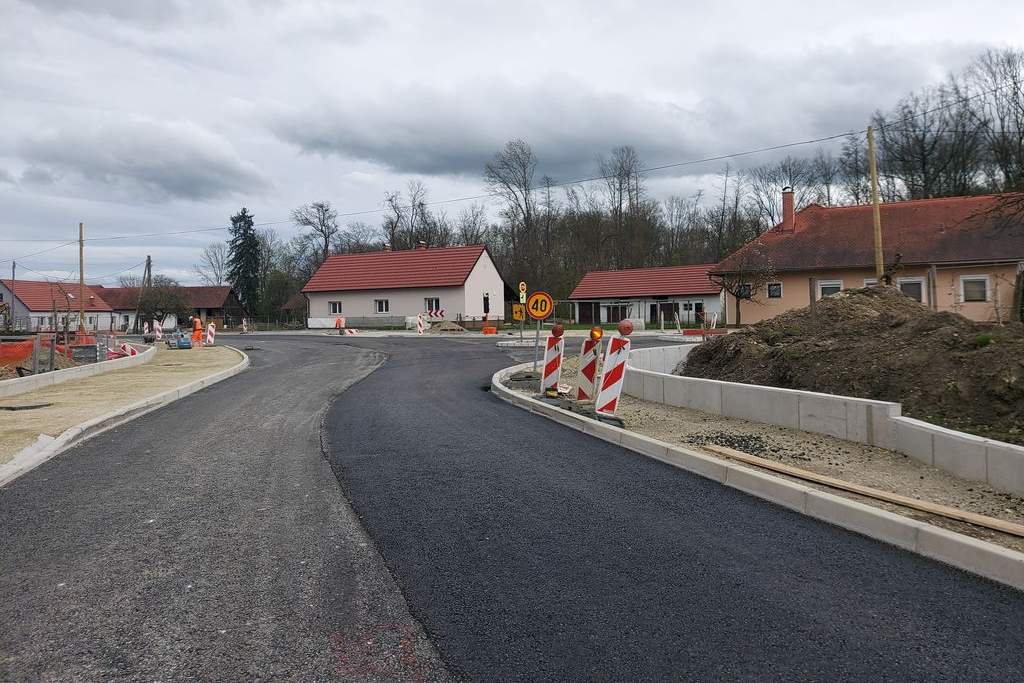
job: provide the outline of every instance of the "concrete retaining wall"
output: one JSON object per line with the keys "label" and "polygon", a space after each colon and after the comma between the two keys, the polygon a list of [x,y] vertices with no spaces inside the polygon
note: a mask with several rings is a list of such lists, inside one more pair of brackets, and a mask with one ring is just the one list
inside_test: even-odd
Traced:
{"label": "concrete retaining wall", "polygon": [[133,367],[150,361],[156,355],[156,347],[148,347],[138,344],[132,346],[146,349],[133,357],[126,357],[30,376],[0,381],[0,398],[16,395],[44,387],[100,374],[111,371]]}
{"label": "concrete retaining wall", "polygon": [[693,346],[637,349],[631,352],[623,389],[625,394],[648,401],[811,432],[893,450],[962,478],[985,482],[996,488],[1024,496],[1024,447],[962,433],[903,416],[901,404],[812,392],[677,376],[669,373]]}

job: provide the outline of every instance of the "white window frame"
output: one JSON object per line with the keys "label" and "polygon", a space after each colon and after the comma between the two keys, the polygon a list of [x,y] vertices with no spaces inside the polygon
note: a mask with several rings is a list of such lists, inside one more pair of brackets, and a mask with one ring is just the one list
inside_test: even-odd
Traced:
{"label": "white window frame", "polygon": [[[766,287],[765,295],[766,299],[780,299],[784,298],[784,288],[782,282],[769,282]],[[770,288],[775,285],[778,285],[779,289],[779,297],[772,297],[770,294]]]}
{"label": "white window frame", "polygon": [[343,301],[328,301],[330,315],[341,315],[343,307]]}
{"label": "white window frame", "polygon": [[921,286],[921,293],[922,295],[920,303],[924,304],[928,304],[928,296],[925,278],[920,276],[914,276],[912,277],[903,277],[897,278],[897,288],[902,292],[902,284],[907,283],[919,283]]}
{"label": "white window frame", "polygon": [[[429,312],[430,311],[435,311],[440,310],[440,297],[424,297],[424,310]],[[436,306],[431,307],[430,302],[436,302]]]}
{"label": "white window frame", "polygon": [[864,278],[863,283],[864,287],[870,287],[878,285],[878,278]]}
{"label": "white window frame", "polygon": [[822,293],[823,287],[838,286],[840,293],[843,289],[843,282],[840,278],[835,280],[817,280],[817,299],[820,300],[825,298]]}
{"label": "white window frame", "polygon": [[[991,289],[991,280],[989,274],[971,274],[969,275],[961,275],[959,278],[959,291],[961,303],[986,303],[991,301],[992,294]],[[968,301],[965,296],[964,286],[965,280],[969,281],[976,280],[981,280],[985,282],[985,297],[984,301]]]}
{"label": "white window frame", "polygon": [[373,309],[376,314],[389,314],[389,299],[375,299],[374,302],[374,309]]}

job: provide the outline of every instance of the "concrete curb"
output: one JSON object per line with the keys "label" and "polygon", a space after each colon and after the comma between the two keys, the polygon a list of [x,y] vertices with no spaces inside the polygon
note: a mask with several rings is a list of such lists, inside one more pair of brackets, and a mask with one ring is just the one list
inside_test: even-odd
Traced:
{"label": "concrete curb", "polygon": [[92,419],[66,430],[57,437],[42,436],[33,444],[19,451],[12,460],[0,466],[0,488],[64,451],[104,432],[202,389],[238,374],[250,366],[250,360],[247,354],[232,346],[226,346],[241,356],[242,360],[236,365],[180,387],[169,390]]}
{"label": "concrete curb", "polygon": [[[155,355],[156,350],[155,346],[150,346],[136,356],[129,356],[36,375],[9,379],[0,381],[0,397],[6,397],[13,396],[44,387],[135,366],[149,362]],[[129,342],[134,346],[144,346],[138,342]]]}
{"label": "concrete curb", "polygon": [[801,513],[1024,591],[1024,554],[993,544],[806,486],[729,461],[663,442],[569,412],[504,387],[502,379],[532,364],[524,363],[501,370],[492,376],[491,391],[507,402],[577,430]]}

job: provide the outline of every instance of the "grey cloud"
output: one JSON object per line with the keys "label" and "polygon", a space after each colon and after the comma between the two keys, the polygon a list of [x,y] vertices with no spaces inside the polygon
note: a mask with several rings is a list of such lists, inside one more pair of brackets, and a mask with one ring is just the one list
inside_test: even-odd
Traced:
{"label": "grey cloud", "polygon": [[29,166],[21,172],[21,183],[29,185],[52,185],[56,183],[58,178],[51,170],[37,166]]}
{"label": "grey cloud", "polygon": [[114,125],[77,125],[26,140],[18,146],[18,154],[32,166],[45,167],[51,175],[60,174],[62,186],[72,176],[75,183],[91,188],[97,187],[116,198],[156,202],[174,199],[204,200],[264,190],[269,184],[253,165],[241,159],[229,143],[205,129],[189,122],[165,122],[137,119]]}
{"label": "grey cloud", "polygon": [[0,169],[0,183],[12,184],[16,184],[17,181],[12,173],[4,169]]}
{"label": "grey cloud", "polygon": [[197,4],[181,0],[89,0],[83,1],[69,0],[22,0],[27,4],[31,5],[44,12],[102,16],[129,23],[151,26],[157,26],[173,20],[178,20],[190,7]]}
{"label": "grey cloud", "polygon": [[595,155],[619,144],[634,144],[649,161],[661,157],[666,146],[672,146],[677,154],[698,150],[698,133],[707,127],[699,114],[675,105],[586,90],[570,82],[561,81],[526,87],[501,83],[469,84],[458,92],[409,87],[376,101],[349,99],[280,113],[270,123],[271,129],[283,140],[308,153],[345,156],[377,162],[393,170],[406,173],[479,175],[485,163],[510,137],[523,137],[533,146],[541,162],[539,172],[559,177],[593,171]]}

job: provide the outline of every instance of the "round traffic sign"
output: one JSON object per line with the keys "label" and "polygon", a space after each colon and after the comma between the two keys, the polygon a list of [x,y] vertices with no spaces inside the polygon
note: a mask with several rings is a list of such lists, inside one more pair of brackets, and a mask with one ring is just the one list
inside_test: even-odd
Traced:
{"label": "round traffic sign", "polygon": [[522,293],[526,293],[527,291],[527,283],[524,281],[520,281],[518,287],[520,292]]}
{"label": "round traffic sign", "polygon": [[529,295],[526,306],[528,315],[535,320],[543,320],[549,317],[553,311],[553,298],[546,292],[540,290]]}

